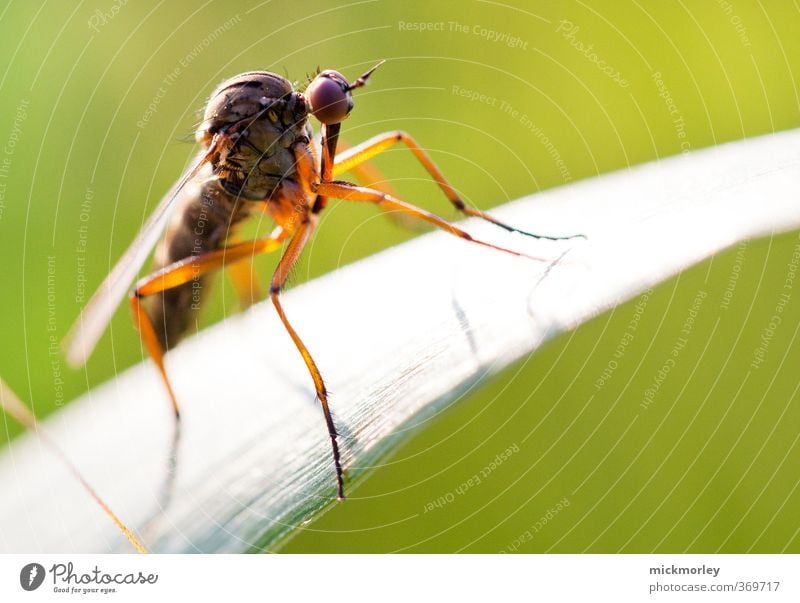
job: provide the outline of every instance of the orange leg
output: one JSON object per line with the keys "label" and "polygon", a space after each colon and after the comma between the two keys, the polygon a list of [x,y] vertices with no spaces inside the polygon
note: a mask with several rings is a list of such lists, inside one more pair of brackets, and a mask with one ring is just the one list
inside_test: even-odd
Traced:
{"label": "orange leg", "polygon": [[240,243],[200,255],[189,257],[169,265],[144,278],[138,282],[129,299],[137,328],[149,354],[156,364],[169,395],[176,420],[174,432],[169,452],[167,474],[161,489],[159,504],[163,510],[169,506],[172,497],[178,448],[180,440],[180,413],[178,403],[164,365],[164,350],[159,342],[152,321],[141,303],[141,299],[189,282],[203,274],[227,266],[231,267],[242,262],[249,273],[247,262],[255,255],[269,252],[279,248],[287,235],[280,229],[268,237]]}
{"label": "orange leg", "polygon": [[463,239],[480,245],[517,256],[544,262],[550,262],[551,260],[528,255],[475,238],[470,234],[438,216],[380,191],[344,182],[336,181],[334,182],[323,182],[318,185],[316,190],[319,194],[349,201],[363,201],[373,203],[386,209],[399,211],[418,219],[431,223],[439,228]]}
{"label": "orange leg", "polygon": [[340,167],[339,161],[343,155],[347,156],[354,151],[358,151],[358,147],[352,147],[346,143],[340,137],[339,142],[340,151],[337,154],[337,159],[334,165],[333,171],[333,175],[337,175],[349,170],[362,185],[384,191],[389,195],[397,196],[396,192],[381,171],[368,158],[359,161],[349,160],[348,166],[344,169]]}
{"label": "orange leg", "polygon": [[322,407],[331,443],[334,463],[336,472],[338,499],[344,499],[343,473],[341,465],[339,448],[337,438],[338,434],[329,407],[326,387],[320,372],[307,348],[287,318],[279,298],[282,289],[293,267],[311,236],[316,226],[317,216],[309,213],[304,219],[288,246],[272,278],[270,285],[270,297],[283,324],[301,355],[313,380],[316,392]]}
{"label": "orange leg", "polygon": [[399,142],[403,142],[412,152],[432,177],[456,209],[465,215],[480,218],[511,232],[515,232],[538,239],[555,240],[563,240],[575,238],[585,238],[584,234],[556,237],[531,233],[503,223],[485,212],[467,206],[433,161],[426,151],[407,133],[402,131],[395,131],[378,135],[354,147],[337,154],[333,169],[334,176],[346,171],[351,170]]}
{"label": "orange leg", "polygon": [[244,310],[254,303],[254,301],[261,298],[260,290],[258,285],[253,263],[250,261],[243,260],[232,265],[226,268],[229,277],[235,288],[239,302],[240,309]]}
{"label": "orange leg", "polygon": [[[257,275],[251,258],[245,259],[226,266],[226,270],[236,291],[239,302],[240,309],[243,310],[247,308],[256,301],[262,299],[261,290],[259,286]],[[242,240],[238,237],[229,237],[227,241],[228,245],[238,244]],[[274,232],[270,235],[273,239],[281,236],[281,228],[277,227]]]}
{"label": "orange leg", "polygon": [[[353,174],[358,182],[364,186],[385,192],[390,195],[397,197],[397,192],[381,171],[372,161],[365,160],[361,163],[353,163],[347,170]],[[404,228],[419,231],[425,230],[425,227],[419,222],[414,220],[405,214],[390,211],[386,211],[386,216],[398,225]],[[340,137],[339,142],[339,146],[344,152],[351,148]],[[341,171],[334,167],[334,172],[341,173]]]}
{"label": "orange leg", "polygon": [[269,252],[279,248],[286,235],[281,232],[277,237],[273,236],[241,243],[196,256],[191,256],[162,268],[138,282],[129,299],[135,323],[149,354],[157,365],[168,392],[176,418],[179,418],[179,406],[164,366],[164,351],[159,342],[153,324],[141,303],[141,299],[189,282],[200,275],[220,268],[224,265],[246,260],[256,255]]}

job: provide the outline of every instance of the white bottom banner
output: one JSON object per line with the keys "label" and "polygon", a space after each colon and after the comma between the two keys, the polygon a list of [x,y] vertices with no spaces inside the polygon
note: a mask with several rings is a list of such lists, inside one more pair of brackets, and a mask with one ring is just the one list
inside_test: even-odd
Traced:
{"label": "white bottom banner", "polygon": [[269,601],[310,601],[385,602],[417,600],[470,601],[570,601],[582,597],[594,601],[760,601],[779,602],[800,600],[797,576],[800,559],[795,555],[420,555],[391,556],[365,555],[150,555],[25,555],[0,555],[0,602],[101,600],[118,603],[129,601],[185,601],[192,597],[235,601],[256,597]]}

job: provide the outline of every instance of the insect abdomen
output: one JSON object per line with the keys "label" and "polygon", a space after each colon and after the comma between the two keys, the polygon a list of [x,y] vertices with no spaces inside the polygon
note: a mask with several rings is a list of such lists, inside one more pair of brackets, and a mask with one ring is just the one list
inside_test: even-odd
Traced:
{"label": "insect abdomen", "polygon": [[[222,189],[215,180],[199,187],[194,194],[188,194],[181,206],[176,208],[174,216],[157,248],[154,263],[154,270],[158,270],[175,262],[215,250],[224,246],[232,227],[245,217],[244,211],[238,209],[236,201]],[[148,299],[146,308],[150,316],[163,349],[167,350],[175,346],[196,322],[198,310],[207,293],[210,278],[196,270],[189,282],[167,290]]]}

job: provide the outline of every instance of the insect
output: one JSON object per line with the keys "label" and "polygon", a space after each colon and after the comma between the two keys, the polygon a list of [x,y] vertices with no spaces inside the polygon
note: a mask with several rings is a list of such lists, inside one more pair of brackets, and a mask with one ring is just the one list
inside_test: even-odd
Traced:
{"label": "insect", "polygon": [[[351,83],[338,71],[326,70],[318,73],[302,93],[282,76],[266,71],[246,72],[221,83],[212,94],[195,137],[204,149],[158,205],[140,232],[87,305],[66,340],[68,361],[75,367],[84,363],[155,245],[154,272],[138,281],[128,296],[134,321],[166,387],[178,426],[179,406],[164,365],[164,354],[184,335],[197,308],[196,299],[206,274],[224,267],[233,269],[233,279],[245,290],[249,279],[247,262],[255,256],[286,247],[269,284],[269,296],[283,324],[305,362],[323,412],[332,451],[338,498],[345,498],[337,430],[332,417],[325,384],[314,359],[285,313],[279,297],[290,273],[313,232],[329,198],[370,203],[431,224],[465,240],[509,254],[543,260],[472,237],[467,232],[436,215],[378,190],[334,179],[338,174],[359,168],[376,155],[399,143],[406,144],[455,208],[464,215],[481,218],[511,232],[551,240],[574,238],[538,235],[512,227],[479,210],[467,206],[421,146],[402,130],[378,135],[337,155],[340,126],[353,109],[352,91],[364,85],[383,60]],[[248,217],[267,213],[277,225],[271,235],[246,242],[235,242],[236,230]],[[321,122],[321,138],[318,146],[314,141],[309,116]]]}

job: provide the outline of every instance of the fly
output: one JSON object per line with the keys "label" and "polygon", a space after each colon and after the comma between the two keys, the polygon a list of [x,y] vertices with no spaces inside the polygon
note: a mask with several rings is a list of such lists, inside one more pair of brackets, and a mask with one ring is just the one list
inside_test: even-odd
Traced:
{"label": "fly", "polygon": [[[279,297],[291,271],[312,235],[329,198],[371,204],[424,221],[472,243],[517,256],[543,260],[478,239],[440,217],[382,191],[334,179],[345,171],[364,169],[367,161],[400,142],[410,149],[453,206],[464,215],[480,218],[504,229],[538,239],[561,240],[583,235],[556,237],[533,234],[505,224],[486,213],[467,206],[430,157],[409,134],[402,131],[386,132],[337,154],[340,126],[353,109],[352,91],[364,85],[382,61],[351,82],[335,70],[320,71],[303,92],[297,91],[285,77],[266,71],[247,72],[226,80],[212,94],[195,137],[203,149],[158,206],[81,314],[66,339],[67,360],[75,367],[86,361],[127,291],[133,317],[146,349],[157,366],[171,402],[176,422],[172,461],[178,441],[180,409],[164,365],[164,354],[184,336],[198,307],[203,280],[210,272],[227,267],[241,296],[250,294],[250,261],[256,256],[286,247],[269,284],[269,295],[278,315],[306,365],[323,412],[331,446],[339,500],[345,496],[337,430],[332,417],[324,381],[311,354],[285,314]],[[267,213],[277,225],[271,235],[244,242],[235,238],[239,226],[249,217]],[[128,289],[155,246],[153,272]],[[321,143],[319,149],[314,146],[310,115],[321,123]]]}

